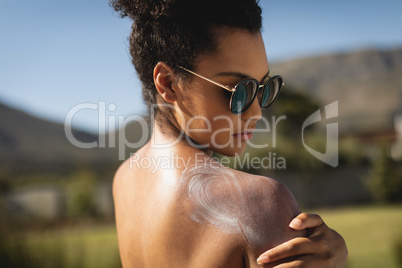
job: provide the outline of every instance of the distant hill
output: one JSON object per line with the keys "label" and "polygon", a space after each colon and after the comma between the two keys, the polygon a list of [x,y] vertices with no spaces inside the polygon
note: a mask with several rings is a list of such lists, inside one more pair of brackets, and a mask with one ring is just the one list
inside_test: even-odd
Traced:
{"label": "distant hill", "polygon": [[369,50],[297,59],[271,64],[272,73],[283,75],[286,84],[298,88],[321,103],[322,107],[334,101],[339,100],[339,122],[341,133],[361,132],[392,128],[392,117],[395,112],[402,109],[402,48],[387,50]]}
{"label": "distant hill", "polygon": [[[16,109],[12,108],[0,103],[0,173],[13,175],[18,174],[49,172],[63,173],[68,171],[75,167],[84,166],[92,166],[96,165],[102,167],[101,163],[112,163],[114,160],[112,151],[99,149],[81,149],[74,146],[68,141],[65,134],[63,125],[38,118]],[[98,140],[98,136],[81,131],[73,130],[73,134],[76,139],[82,142],[90,142]]]}
{"label": "distant hill", "polygon": [[[81,131],[76,129],[72,129],[72,133],[75,139],[83,143],[99,142],[102,138],[105,142],[105,146],[86,149],[77,147],[70,143],[66,136],[64,125],[60,123],[51,122],[31,115],[19,110],[0,103],[0,180],[2,176],[10,177],[23,176],[30,174],[42,174],[46,173],[63,174],[69,173],[75,169],[88,168],[99,174],[103,174],[108,173],[108,176],[112,176],[118,165],[132,153],[144,144],[143,132],[140,123],[135,121],[127,124],[126,128],[115,132],[111,138],[113,142],[109,144],[109,139],[110,135],[100,136]],[[151,130],[147,130],[148,137]],[[137,142],[138,146],[134,146]]]}

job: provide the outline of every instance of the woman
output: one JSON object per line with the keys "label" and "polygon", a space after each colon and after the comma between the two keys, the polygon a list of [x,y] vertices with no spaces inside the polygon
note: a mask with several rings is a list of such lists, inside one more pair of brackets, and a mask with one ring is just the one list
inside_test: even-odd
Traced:
{"label": "woman", "polygon": [[271,77],[264,46],[261,36],[261,10],[256,0],[153,0],[115,0],[110,3],[123,16],[129,16],[134,20],[130,42],[130,52],[136,69],[143,86],[143,95],[153,120],[153,131],[151,140],[121,166],[116,174],[114,182],[114,195],[119,246],[123,267],[257,267],[262,264],[269,267],[345,267],[347,252],[343,238],[326,226],[319,216],[301,213],[289,190],[282,184],[272,179],[225,168],[212,158],[212,152],[233,156],[242,153],[261,115],[261,108],[267,108],[275,99],[282,85],[282,78],[278,76]]}

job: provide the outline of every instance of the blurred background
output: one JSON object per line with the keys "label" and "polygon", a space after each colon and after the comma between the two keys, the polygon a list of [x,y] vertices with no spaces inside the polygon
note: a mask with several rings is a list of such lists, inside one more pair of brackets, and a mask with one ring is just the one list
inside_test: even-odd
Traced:
{"label": "blurred background", "polygon": [[[78,1],[22,0],[14,1],[0,0],[0,267],[120,267],[111,190],[113,175],[120,163],[140,146],[143,130],[140,118],[146,118],[141,89],[128,53],[128,40],[131,23],[129,19],[120,19],[105,1]],[[319,213],[330,227],[342,234],[349,248],[348,267],[402,267],[402,30],[402,1],[274,1],[262,0],[264,23],[263,35],[272,74],[284,75],[286,85],[277,102],[263,114],[271,123],[273,117],[287,116],[277,124],[275,145],[272,133],[256,133],[252,143],[269,144],[268,148],[246,150],[251,157],[270,157],[270,166],[263,169],[241,168],[252,173],[270,176],[285,183],[293,192],[303,211]],[[333,167],[317,159],[306,150],[306,146],[322,153],[326,152],[327,124],[338,125],[338,165]],[[301,137],[303,122],[319,109],[323,119],[304,130],[304,145]],[[325,106],[338,101],[338,117],[326,119]],[[92,148],[78,148],[78,142]],[[234,160],[228,165],[238,168]]]}

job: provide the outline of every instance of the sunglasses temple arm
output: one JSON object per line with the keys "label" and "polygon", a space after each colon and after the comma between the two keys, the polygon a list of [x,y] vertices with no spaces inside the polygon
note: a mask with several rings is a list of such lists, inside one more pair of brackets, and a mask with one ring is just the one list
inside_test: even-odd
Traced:
{"label": "sunglasses temple arm", "polygon": [[179,67],[186,71],[192,74],[209,82],[215,84],[215,85],[220,87],[224,89],[232,92],[236,90],[235,89],[228,86],[226,86],[217,82],[214,81],[210,79],[196,73],[183,67]]}

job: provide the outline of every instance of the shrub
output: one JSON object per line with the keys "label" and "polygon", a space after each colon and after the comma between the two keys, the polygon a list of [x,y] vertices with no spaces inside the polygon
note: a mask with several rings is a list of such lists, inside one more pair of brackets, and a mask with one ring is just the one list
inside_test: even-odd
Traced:
{"label": "shrub", "polygon": [[386,147],[384,145],[379,156],[374,162],[373,165],[368,182],[368,185],[374,197],[378,202],[383,203],[387,203],[402,202],[402,176],[398,169],[397,162],[388,156]]}

